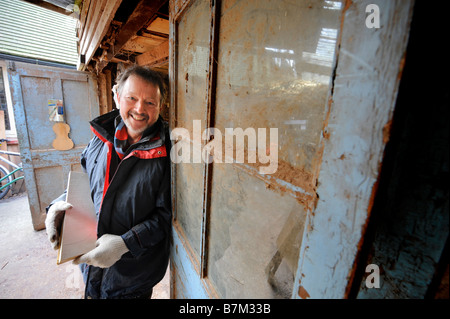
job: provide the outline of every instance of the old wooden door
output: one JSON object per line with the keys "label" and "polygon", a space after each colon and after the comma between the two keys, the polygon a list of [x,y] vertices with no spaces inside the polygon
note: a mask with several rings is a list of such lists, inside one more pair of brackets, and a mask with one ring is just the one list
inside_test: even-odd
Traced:
{"label": "old wooden door", "polygon": [[[174,237],[171,255],[172,295],[178,298],[311,298],[344,297],[359,244],[368,215],[372,190],[378,175],[377,170],[387,138],[385,128],[391,117],[409,29],[412,2],[376,1],[383,10],[380,16],[381,29],[366,23],[368,1],[302,1],[239,0],[233,1],[171,1],[171,126],[175,145],[172,150],[173,170]],[[213,150],[212,157],[204,156],[209,148]]]}
{"label": "old wooden door", "polygon": [[[45,213],[45,207],[65,190],[69,171],[81,169],[80,164],[80,154],[92,137],[89,121],[99,115],[96,79],[91,74],[68,69],[49,67],[13,62],[9,62],[8,71],[8,76],[14,108],[14,113],[26,185],[34,230],[44,229]],[[65,121],[70,127],[69,137],[74,145],[72,149],[62,151],[54,149],[52,145],[56,136],[52,126],[56,123],[49,120],[48,99],[62,100],[64,109]]]}

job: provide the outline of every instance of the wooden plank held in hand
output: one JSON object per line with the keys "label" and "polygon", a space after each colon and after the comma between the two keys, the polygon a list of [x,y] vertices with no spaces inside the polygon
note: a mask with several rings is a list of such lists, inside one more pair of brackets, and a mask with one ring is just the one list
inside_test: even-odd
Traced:
{"label": "wooden plank held in hand", "polygon": [[57,263],[58,265],[84,254],[95,248],[97,239],[97,220],[95,208],[90,195],[89,179],[87,174],[83,172],[71,171],[68,179],[67,196],[66,201],[72,205],[72,208],[66,211],[63,222],[60,239],[60,247],[58,252]]}

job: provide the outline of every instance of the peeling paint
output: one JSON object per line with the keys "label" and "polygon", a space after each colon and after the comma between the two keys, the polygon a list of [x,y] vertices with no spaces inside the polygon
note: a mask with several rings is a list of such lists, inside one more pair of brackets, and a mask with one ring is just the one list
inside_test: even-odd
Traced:
{"label": "peeling paint", "polygon": [[390,138],[392,125],[392,120],[389,120],[384,126],[382,131],[383,137],[383,143],[386,144],[387,144]]}
{"label": "peeling paint", "polygon": [[311,298],[309,294],[303,286],[299,286],[298,292],[298,296],[303,299]]}
{"label": "peeling paint", "polygon": [[[296,278],[296,297],[300,297],[300,287],[308,286],[308,294],[313,298],[345,298],[347,285],[353,278],[355,260],[363,238],[377,186],[377,179],[385,145],[388,139],[390,126],[389,119],[395,104],[395,98],[398,87],[397,77],[404,53],[412,10],[412,1],[383,1],[383,25],[396,26],[391,28],[380,28],[376,32],[357,25],[363,8],[370,1],[346,1],[342,16],[336,61],[335,76],[331,84],[328,109],[325,114],[323,132],[323,155],[317,175],[319,184],[316,191],[320,196],[313,214],[308,215],[299,261],[299,267]],[[360,71],[362,67],[376,71],[366,75]]]}

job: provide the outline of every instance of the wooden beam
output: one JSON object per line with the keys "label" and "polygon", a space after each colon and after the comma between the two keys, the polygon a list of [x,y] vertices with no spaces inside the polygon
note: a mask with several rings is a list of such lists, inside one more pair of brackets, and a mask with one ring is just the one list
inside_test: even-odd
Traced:
{"label": "wooden beam", "polygon": [[115,40],[114,45],[109,48],[106,55],[103,60],[98,63],[96,68],[97,72],[101,72],[116,54],[118,54],[123,47],[128,41],[134,35],[145,25],[147,21],[151,19],[154,15],[161,7],[167,0],[141,0],[136,7],[133,12],[130,16],[127,21],[122,27],[119,32]]}
{"label": "wooden beam", "polygon": [[86,23],[86,19],[88,14],[89,9],[91,0],[84,0],[81,7],[79,18],[79,27],[77,31],[77,36],[80,38],[83,33],[84,28]]}
{"label": "wooden beam", "polygon": [[99,73],[97,77],[98,84],[99,104],[99,111],[100,115],[106,114],[108,111],[107,92],[106,75],[103,73]]}
{"label": "wooden beam", "polygon": [[104,73],[105,73],[106,87],[106,91],[107,107],[109,113],[112,110],[113,106],[112,85],[112,77],[111,70],[105,70]]}
{"label": "wooden beam", "polygon": [[88,12],[88,16],[83,29],[83,33],[80,39],[80,54],[85,56],[85,60],[84,65],[79,62],[78,69],[83,71],[85,66],[89,63],[98,47],[100,46],[102,40],[106,34],[117,10],[123,0],[102,0],[100,1],[92,2]]}
{"label": "wooden beam", "polygon": [[151,50],[144,53],[138,56],[137,56],[136,60],[138,65],[151,65],[163,59],[167,59],[169,55],[169,41],[165,41]]}

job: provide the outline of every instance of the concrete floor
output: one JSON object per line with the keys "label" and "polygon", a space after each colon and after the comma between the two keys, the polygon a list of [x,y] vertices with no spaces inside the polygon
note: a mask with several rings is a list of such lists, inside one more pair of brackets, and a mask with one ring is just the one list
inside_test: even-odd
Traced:
{"label": "concrete floor", "polygon": [[[57,252],[50,247],[45,230],[36,232],[33,230],[26,192],[0,201],[0,299],[8,298],[21,299],[78,299],[83,297],[84,291],[84,285],[79,268],[70,262],[57,266],[56,259]],[[168,299],[170,295],[169,271],[167,271],[166,276],[154,289],[152,299]]]}

